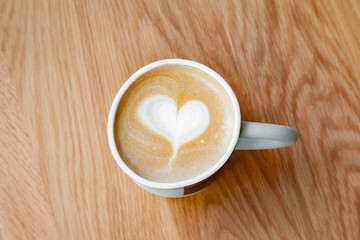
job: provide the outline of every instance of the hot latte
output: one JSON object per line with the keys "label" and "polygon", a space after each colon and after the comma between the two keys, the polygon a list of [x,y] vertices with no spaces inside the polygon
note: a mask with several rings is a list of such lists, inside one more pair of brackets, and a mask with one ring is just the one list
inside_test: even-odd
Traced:
{"label": "hot latte", "polygon": [[209,169],[223,156],[229,145],[233,134],[234,120],[234,113],[231,100],[227,93],[217,81],[207,74],[194,68],[180,65],[166,65],[149,71],[137,79],[127,90],[120,101],[117,111],[114,124],[114,133],[117,149],[122,159],[135,173],[149,180],[160,182],[173,182],[185,180],[195,177]]}

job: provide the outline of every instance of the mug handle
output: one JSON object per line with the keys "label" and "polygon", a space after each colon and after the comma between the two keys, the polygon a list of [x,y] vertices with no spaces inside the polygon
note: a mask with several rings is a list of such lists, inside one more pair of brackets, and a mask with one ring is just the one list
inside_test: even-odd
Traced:
{"label": "mug handle", "polygon": [[241,129],[239,139],[236,145],[235,150],[247,150],[268,149],[272,149],[286,147],[291,145],[295,143],[298,137],[297,131],[295,129],[285,126],[273,124],[262,123],[241,121]]}

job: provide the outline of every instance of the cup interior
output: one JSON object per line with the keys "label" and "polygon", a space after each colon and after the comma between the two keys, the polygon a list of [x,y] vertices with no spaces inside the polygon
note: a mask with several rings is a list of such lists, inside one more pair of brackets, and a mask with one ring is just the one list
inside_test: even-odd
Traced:
{"label": "cup interior", "polygon": [[[167,59],[163,60],[157,61],[143,67],[133,74],[124,84],[120,89],[114,99],[109,112],[107,131],[110,148],[113,156],[120,168],[134,181],[148,187],[160,189],[170,189],[179,188],[192,185],[202,181],[208,178],[218,171],[225,163],[234,149],[239,137],[241,122],[241,116],[239,104],[234,92],[225,80],[217,73],[208,67],[202,64],[193,61],[181,59]],[[137,174],[129,167],[125,163],[122,159],[117,149],[114,134],[114,122],[117,109],[122,97],[131,84],[137,80],[141,76],[145,73],[153,69],[165,65],[181,65],[195,68],[206,73],[219,82],[229,95],[233,106],[234,114],[234,126],[232,139],[224,155],[220,158],[218,162],[205,172],[191,179],[175,182],[168,183],[151,181],[142,177]]]}

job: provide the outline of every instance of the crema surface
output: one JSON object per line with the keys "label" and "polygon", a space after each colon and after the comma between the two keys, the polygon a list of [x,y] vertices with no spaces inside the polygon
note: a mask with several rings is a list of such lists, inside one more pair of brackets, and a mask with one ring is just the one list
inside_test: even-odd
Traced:
{"label": "crema surface", "polygon": [[167,65],[152,70],[144,74],[129,87],[120,101],[115,118],[114,133],[118,152],[127,165],[137,174],[149,180],[160,182],[175,182],[190,179],[199,175],[209,169],[223,156],[229,145],[232,137],[234,124],[234,114],[231,99],[223,88],[217,81],[207,74],[194,68],[178,65]]}

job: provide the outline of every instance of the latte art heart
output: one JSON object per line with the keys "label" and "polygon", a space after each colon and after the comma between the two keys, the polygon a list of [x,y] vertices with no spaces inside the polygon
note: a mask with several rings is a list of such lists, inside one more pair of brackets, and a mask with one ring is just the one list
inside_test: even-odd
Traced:
{"label": "latte art heart", "polygon": [[169,167],[171,168],[172,161],[176,156],[179,149],[183,144],[192,140],[201,135],[207,128],[209,124],[209,113],[207,107],[201,102],[197,100],[192,100],[183,105],[178,111],[176,102],[170,97],[159,95],[154,95],[144,100],[138,107],[138,117],[143,123],[145,125],[153,131],[169,140],[173,147],[173,155],[169,160]]}

